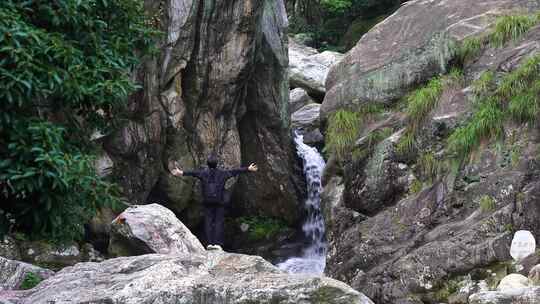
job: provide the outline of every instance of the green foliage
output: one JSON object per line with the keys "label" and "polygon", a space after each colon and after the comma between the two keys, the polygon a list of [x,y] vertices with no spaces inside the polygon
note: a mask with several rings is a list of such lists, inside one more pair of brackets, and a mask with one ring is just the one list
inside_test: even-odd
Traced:
{"label": "green foliage", "polygon": [[0,208],[14,216],[16,229],[31,233],[35,237],[48,237],[58,240],[79,239],[82,235],[82,225],[94,214],[96,206],[118,202],[115,187],[95,175],[92,143],[89,136],[97,130],[107,134],[117,123],[118,114],[124,111],[128,96],[139,87],[130,79],[130,73],[139,61],[137,56],[152,53],[152,40],[156,32],[149,28],[141,0],[105,0],[25,1],[3,0],[0,5],[0,99],[3,103],[0,118],[0,195],[5,203]]}
{"label": "green foliage", "polygon": [[539,108],[539,93],[532,93],[530,94],[526,94],[514,96],[510,101],[508,107],[509,114],[513,117],[514,120],[521,122],[533,122],[537,120],[540,113]]}
{"label": "green foliage", "polygon": [[495,210],[496,206],[496,202],[495,201],[492,197],[488,195],[485,195],[481,197],[479,201],[479,205],[482,212],[487,212]]}
{"label": "green foliage", "polygon": [[483,96],[487,95],[492,91],[494,90],[495,82],[495,75],[493,71],[484,71],[479,78],[472,83],[472,89],[476,96]]}
{"label": "green foliage", "polygon": [[502,47],[506,42],[510,41],[514,41],[518,39],[537,23],[536,16],[518,15],[512,15],[508,16],[503,16],[499,18],[495,24],[494,30],[490,33],[489,37],[489,41],[492,46],[498,47]]}
{"label": "green foliage", "polygon": [[19,288],[22,290],[26,290],[31,289],[38,285],[43,279],[37,274],[32,272],[28,272],[24,278]]}
{"label": "green foliage", "polygon": [[469,123],[455,130],[448,139],[448,150],[458,155],[458,157],[463,158],[479,145],[481,140],[493,137],[497,137],[502,135],[503,114],[497,101],[490,99],[480,104],[479,109],[475,113]]}
{"label": "green foliage", "polygon": [[321,0],[321,2],[326,9],[330,11],[335,12],[341,13],[350,8],[352,4],[353,0]]}
{"label": "green foliage", "polygon": [[[288,11],[294,13],[289,15],[289,33],[305,33],[309,35],[313,38],[313,46],[321,50],[337,50],[342,52],[346,51],[356,43],[357,39],[379,21],[381,16],[385,16],[392,12],[399,7],[401,0],[324,0],[320,1],[308,0],[298,0],[291,4],[296,6]],[[362,23],[360,27],[354,28],[353,22]]]}
{"label": "green foliage", "polygon": [[251,241],[257,241],[266,240],[270,239],[275,236],[279,233],[289,229],[285,222],[281,220],[272,218],[262,217],[254,216],[256,217],[241,217],[236,220],[239,225],[243,224],[247,224],[249,227],[247,231],[248,237]]}
{"label": "green foliage", "polygon": [[409,190],[410,193],[415,194],[420,192],[423,188],[423,184],[420,180],[416,179],[411,183]]}
{"label": "green foliage", "polygon": [[540,54],[537,54],[529,59],[517,69],[506,76],[495,93],[502,98],[510,98],[517,95],[530,92],[533,93],[539,89],[540,85],[538,81],[540,80],[539,74],[540,72]]}
{"label": "green foliage", "polygon": [[522,64],[519,68],[505,76],[498,87],[493,91],[494,75],[490,72],[484,74],[473,86],[474,90],[482,95],[475,113],[470,121],[466,125],[455,130],[448,140],[449,151],[458,155],[458,157],[463,158],[477,147],[483,139],[490,139],[494,137],[500,137],[503,133],[503,124],[506,118],[511,118],[519,122],[530,122],[537,121],[539,112],[540,74],[540,55],[535,55]]}
{"label": "green foliage", "polygon": [[416,148],[416,142],[415,135],[414,133],[410,131],[406,131],[406,132],[400,139],[397,145],[396,146],[396,152],[402,155],[405,155],[410,154],[414,152]]}
{"label": "green foliage", "polygon": [[532,15],[509,15],[507,16],[502,16],[497,19],[493,28],[485,35],[477,37],[467,37],[462,43],[458,51],[457,57],[460,62],[464,63],[478,56],[484,47],[488,44],[493,47],[503,47],[507,42],[517,40],[531,28],[540,22],[540,18]]}
{"label": "green foliage", "polygon": [[2,192],[6,203],[2,208],[15,216],[16,220],[16,225],[26,231],[32,231],[34,236],[47,237],[57,240],[71,240],[80,238],[83,234],[83,226],[93,215],[97,206],[113,206],[119,203],[117,190],[113,185],[102,180],[96,175],[94,164],[96,160],[91,156],[83,153],[75,146],[66,141],[65,129],[48,122],[31,121],[18,121],[13,130],[7,136],[8,147],[4,158],[0,163],[0,178],[6,185]]}
{"label": "green foliage", "polygon": [[442,93],[443,89],[443,84],[441,78],[434,78],[429,81],[427,85],[419,89],[414,91],[408,95],[407,99],[408,103],[407,112],[411,120],[413,130],[415,130],[420,123],[426,118],[430,111],[434,108],[438,101]]}
{"label": "green foliage", "polygon": [[424,152],[418,159],[417,164],[420,170],[420,172],[423,178],[428,180],[432,180],[437,177],[440,167],[439,161],[436,158],[433,152]]}
{"label": "green foliage", "polygon": [[328,124],[328,128],[326,132],[325,144],[325,152],[335,154],[339,159],[343,159],[351,151],[360,129],[361,123],[361,113],[344,110],[338,110],[329,117]]}
{"label": "green foliage", "polygon": [[484,39],[481,37],[467,37],[461,44],[458,50],[457,54],[458,60],[462,63],[464,63],[478,56],[478,55],[484,46]]}

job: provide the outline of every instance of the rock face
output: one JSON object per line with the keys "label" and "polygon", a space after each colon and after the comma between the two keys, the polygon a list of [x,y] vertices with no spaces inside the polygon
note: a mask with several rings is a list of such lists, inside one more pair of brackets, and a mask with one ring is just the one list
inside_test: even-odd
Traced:
{"label": "rock face", "polygon": [[289,115],[287,109],[288,82],[287,69],[288,64],[286,28],[287,24],[283,1],[222,1],[167,0],[163,1],[145,1],[148,14],[156,17],[158,28],[166,34],[157,42],[161,54],[143,63],[133,77],[145,87],[130,98],[127,117],[133,117],[114,134],[101,139],[107,159],[98,163],[102,171],[112,171],[111,175],[119,181],[129,201],[134,204],[157,200],[165,203],[185,220],[186,224],[194,227],[201,219],[200,209],[196,203],[200,200],[192,179],[172,177],[168,172],[173,161],[178,161],[184,169],[195,168],[205,164],[207,156],[212,152],[219,153],[222,166],[233,167],[255,161],[261,170],[248,181],[242,181],[244,191],[234,197],[237,208],[256,210],[264,216],[282,217],[292,223],[300,216],[299,200],[301,185],[300,171],[296,167],[295,157],[289,132]]}
{"label": "rock face", "polygon": [[54,275],[53,271],[25,263],[7,259],[0,256],[0,292],[3,290],[16,290],[20,288],[27,275],[31,274],[38,277],[42,279],[46,279]]}
{"label": "rock face", "polygon": [[[450,294],[455,291],[454,280],[469,274],[476,285],[500,276],[496,269],[508,267],[510,247],[513,233],[521,229],[531,231],[538,241],[540,234],[540,195],[540,164],[537,152],[540,145],[540,133],[537,127],[518,124],[508,119],[504,126],[504,136],[498,144],[486,140],[460,165],[449,155],[447,141],[449,134],[469,120],[472,112],[472,83],[483,71],[490,70],[501,78],[518,67],[528,58],[540,52],[540,26],[535,26],[520,38],[499,48],[487,48],[464,66],[464,77],[458,84],[445,86],[436,104],[423,118],[410,152],[397,149],[406,139],[406,130],[411,128],[405,112],[398,107],[387,110],[361,129],[355,148],[363,153],[347,155],[342,165],[331,156],[324,174],[324,189],[321,202],[325,216],[328,245],[326,275],[347,283],[379,304],[449,303]],[[409,92],[416,81],[422,81],[444,70],[447,60],[452,60],[454,55],[441,52],[436,56],[428,46],[441,30],[452,39],[436,42],[442,49],[466,36],[483,33],[496,15],[506,12],[508,8],[539,8],[538,1],[503,1],[492,2],[438,1],[410,1],[393,15],[373,29],[331,72],[327,81],[327,94],[321,109],[321,116],[329,112],[333,101],[338,107],[351,106],[358,111],[367,102],[388,102]],[[491,303],[536,303],[537,287],[527,287],[523,294],[516,296],[501,295],[501,291],[477,292],[468,303],[490,303],[487,299],[498,299]],[[440,58],[439,64],[426,64],[425,58]],[[413,76],[398,73],[397,66]],[[373,139],[372,149],[366,149],[368,141]],[[488,282],[491,288],[498,286],[496,282]],[[476,291],[461,293],[467,296]]]}
{"label": "rock face", "polygon": [[[134,235],[145,238],[146,244],[163,249],[162,237],[156,234],[156,229],[162,229],[162,234],[168,232],[179,237],[166,240],[170,247],[169,255],[155,254],[115,258],[99,263],[80,263],[72,267],[67,267],[29,291],[0,293],[0,303],[28,304],[65,303],[154,303],[169,304],[269,303],[283,303],[374,304],[367,297],[343,283],[326,277],[295,275],[285,273],[260,257],[227,253],[221,250],[204,251],[188,229],[180,231],[172,224],[182,224],[168,215],[174,216],[171,212],[157,205],[131,207],[114,221],[119,222],[123,218],[126,223],[126,227],[132,229]],[[161,220],[155,216],[162,216]],[[149,240],[154,237],[158,240]]]}
{"label": "rock face", "polygon": [[169,209],[157,204],[130,206],[113,221],[112,226],[111,240],[109,246],[109,253],[113,256],[125,256],[138,255],[150,253],[171,254],[188,253],[201,254],[205,251],[202,245],[199,241]]}
{"label": "rock face", "polygon": [[307,93],[304,89],[300,88],[296,88],[292,90],[291,90],[289,94],[289,111],[292,113],[307,105],[315,102]]}
{"label": "rock face", "polygon": [[187,254],[169,255],[152,254],[134,257],[126,257],[113,259],[100,263],[82,263],[65,269],[28,292],[13,293],[9,295],[0,295],[0,302],[10,300],[14,303],[22,304],[69,303],[121,303],[130,304],[140,303],[185,304],[256,303],[285,303],[373,304],[370,300],[345,284],[328,278],[285,274],[259,257],[225,253],[221,251],[213,251],[202,255]]}
{"label": "rock face", "polygon": [[331,66],[340,61],[343,56],[341,53],[326,51],[319,53],[314,49],[301,44],[297,42],[293,39],[289,39],[289,76],[290,86],[294,88],[299,87],[304,89],[310,94],[323,97],[326,91],[325,86],[326,78]]}
{"label": "rock face", "polygon": [[326,84],[327,93],[324,100],[321,112],[323,120],[330,113],[339,108],[360,106],[366,103],[379,103],[388,104],[403,96],[414,86],[427,80],[433,76],[446,71],[449,63],[454,57],[457,43],[466,37],[484,33],[496,17],[511,10],[533,10],[538,8],[538,2],[523,0],[504,0],[500,1],[484,0],[471,2],[466,0],[452,1],[435,0],[437,1],[416,0],[407,2],[394,14],[370,30],[342,60],[330,70]]}
{"label": "rock face", "polygon": [[320,104],[312,103],[314,104],[309,104],[301,108],[292,114],[291,118],[292,126],[295,129],[301,130],[304,134],[305,133],[312,131],[319,128],[319,120]]}

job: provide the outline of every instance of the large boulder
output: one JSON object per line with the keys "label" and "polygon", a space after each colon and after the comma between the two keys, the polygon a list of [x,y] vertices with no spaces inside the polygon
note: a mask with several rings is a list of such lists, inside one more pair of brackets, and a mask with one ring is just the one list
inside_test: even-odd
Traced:
{"label": "large boulder", "polygon": [[202,254],[205,250],[201,243],[175,215],[172,211],[158,204],[150,204],[129,207],[114,220],[112,224],[111,238],[109,246],[109,253],[113,256],[123,256],[138,255],[150,253],[173,254],[188,253],[197,254]]}
{"label": "large boulder", "polygon": [[296,88],[292,90],[291,90],[289,94],[289,111],[292,113],[307,105],[315,102],[307,93],[304,89],[300,88]]}
{"label": "large boulder", "polygon": [[307,303],[350,304],[373,304],[368,298],[341,282],[326,277],[294,275],[284,273],[260,257],[226,253],[222,251],[214,251],[204,254],[192,254],[164,255],[152,254],[140,256],[115,258],[101,263],[84,263],[62,270],[53,277],[44,281],[35,288],[27,292],[17,292],[6,295],[0,295],[0,304],[9,301],[22,304],[71,303],[75,304],[90,303],[123,303],[127,304],[146,303],[176,304],[181,303],[199,304],[214,303],[277,303],[286,304]]}
{"label": "large boulder", "polygon": [[205,251],[192,234],[174,216],[170,211],[158,205],[154,205],[131,207],[114,221],[125,223],[121,229],[130,231],[130,236],[136,236],[141,244],[143,239],[146,245],[168,253],[115,258],[99,263],[80,263],[72,267],[64,268],[54,276],[28,291],[0,293],[0,303],[34,304],[47,303],[156,303],[167,304],[188,303],[192,304],[221,303],[304,303],[374,304],[367,297],[343,283],[326,277],[288,274],[282,271],[260,257],[228,253],[221,250]]}
{"label": "large boulder", "polygon": [[437,0],[433,1],[418,0],[407,2],[391,16],[371,29],[343,59],[330,70],[326,83],[327,92],[321,110],[322,119],[326,119],[327,115],[337,109],[345,107],[358,107],[366,103],[379,103],[388,104],[404,96],[414,86],[425,81],[438,74],[447,71],[450,61],[455,57],[457,43],[467,37],[484,33],[493,22],[496,16],[519,9],[527,11],[538,9],[540,3],[523,0],[503,0],[499,1],[485,0],[471,2],[466,0],[450,1]]}
{"label": "large boulder", "polygon": [[325,84],[326,78],[331,66],[340,61],[343,55],[337,52],[325,51],[321,53],[314,49],[301,44],[297,42],[293,39],[289,39],[289,78],[290,86],[294,88],[299,87],[304,89],[310,94],[321,97],[326,93]]}
{"label": "large boulder", "polygon": [[314,104],[309,104],[301,108],[292,114],[291,118],[292,126],[295,129],[301,130],[304,134],[319,128],[319,122],[320,104],[312,103]]}
{"label": "large boulder", "polygon": [[35,280],[41,280],[46,279],[54,275],[54,271],[29,264],[21,262],[0,257],[0,292],[3,290],[15,290],[20,289],[22,284],[26,280],[29,275]]}

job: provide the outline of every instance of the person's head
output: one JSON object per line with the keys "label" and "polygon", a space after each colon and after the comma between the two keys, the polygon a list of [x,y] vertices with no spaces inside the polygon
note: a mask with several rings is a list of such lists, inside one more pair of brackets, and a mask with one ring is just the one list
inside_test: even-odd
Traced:
{"label": "person's head", "polygon": [[215,154],[211,154],[208,158],[207,160],[207,164],[209,168],[217,168],[218,163],[218,159],[216,155]]}

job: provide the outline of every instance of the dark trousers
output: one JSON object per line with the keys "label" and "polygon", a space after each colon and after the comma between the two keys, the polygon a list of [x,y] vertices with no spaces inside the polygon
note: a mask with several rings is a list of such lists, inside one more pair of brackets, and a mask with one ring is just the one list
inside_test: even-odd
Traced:
{"label": "dark trousers", "polygon": [[223,205],[211,205],[205,204],[205,232],[208,245],[209,244],[219,245],[223,247],[224,241],[224,215],[225,209]]}

